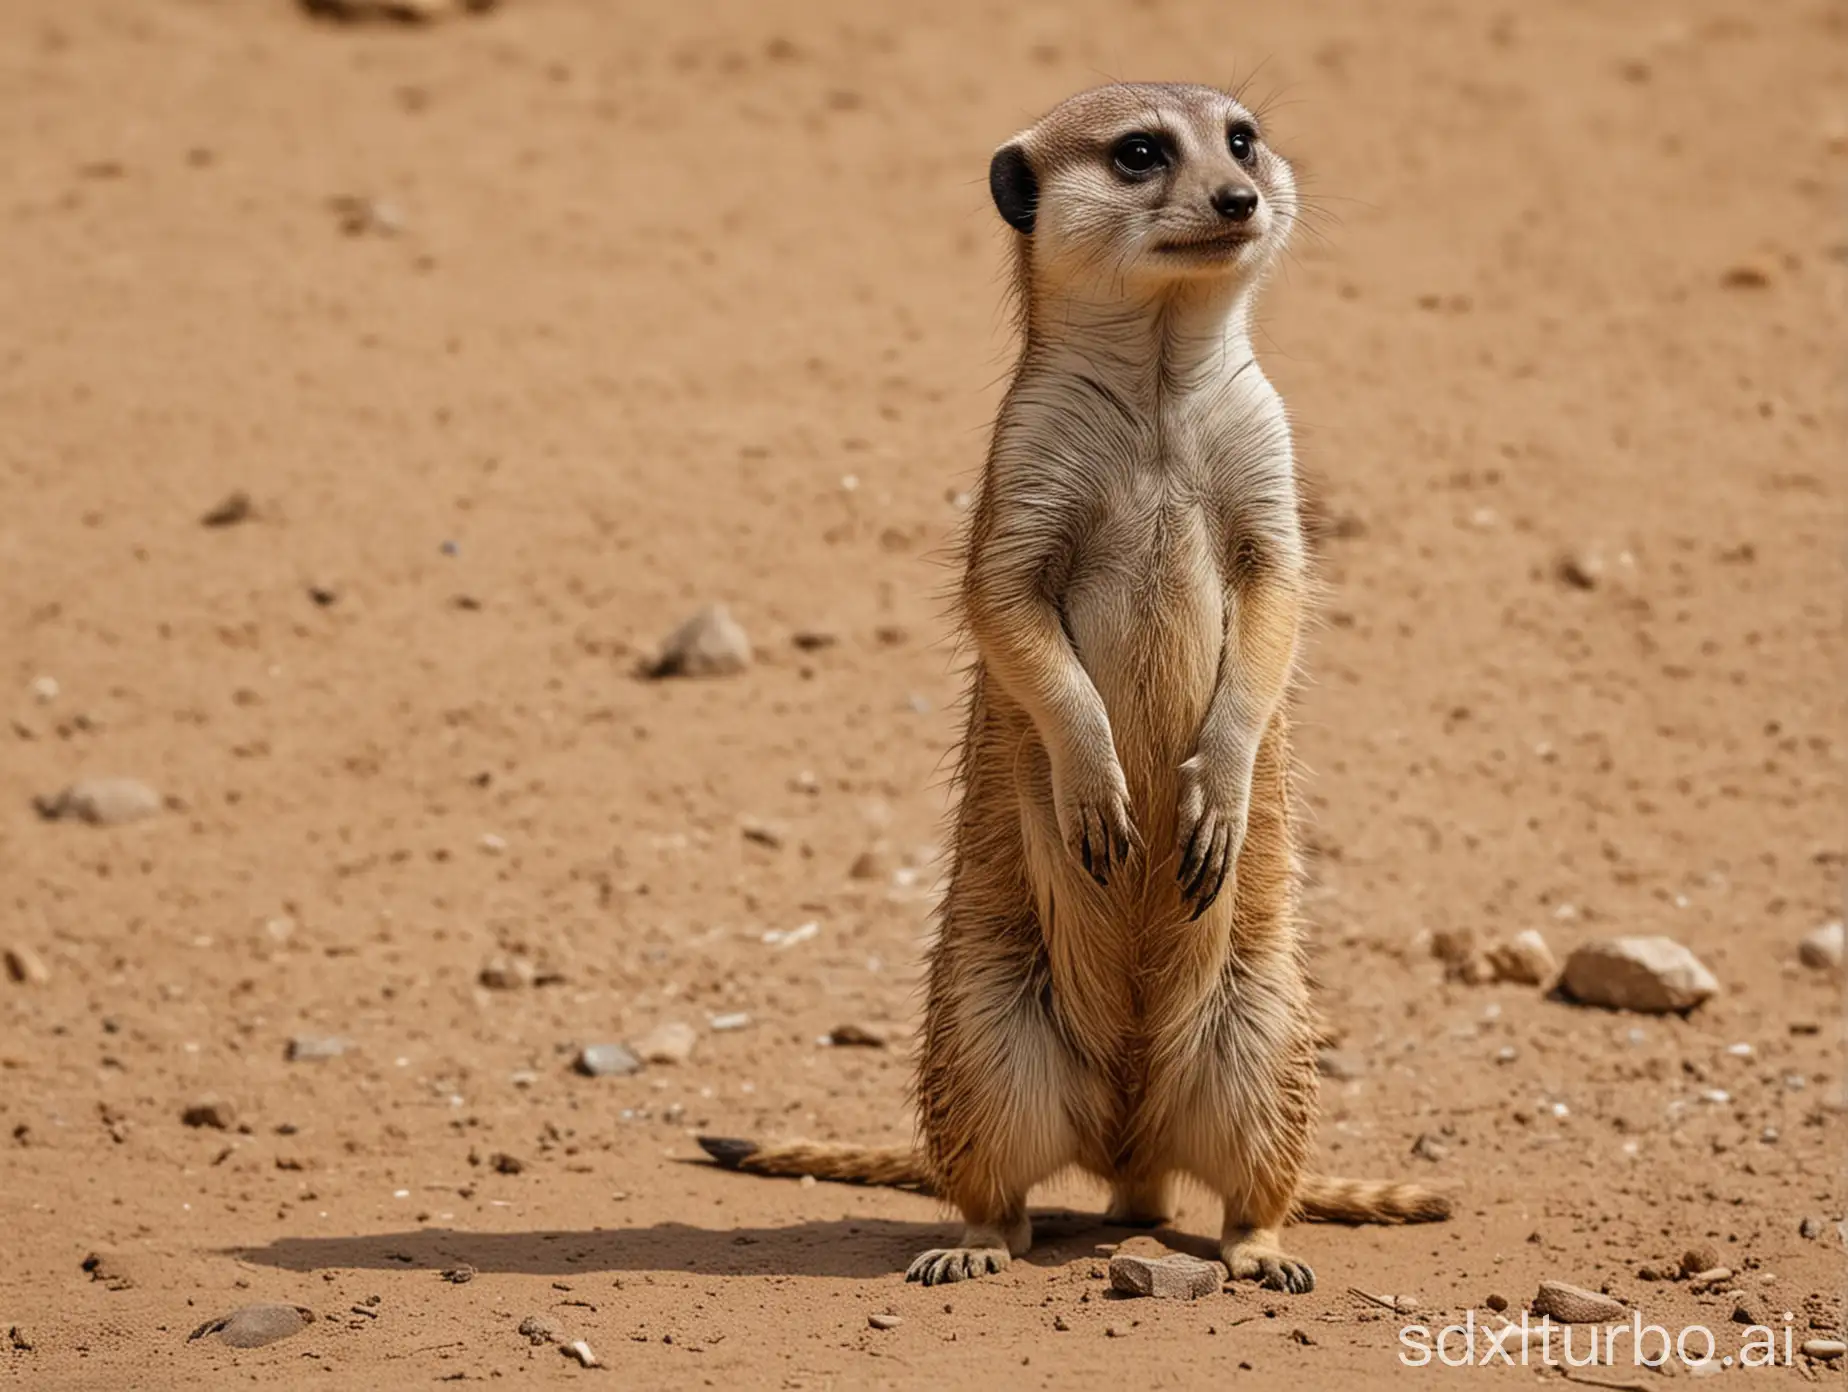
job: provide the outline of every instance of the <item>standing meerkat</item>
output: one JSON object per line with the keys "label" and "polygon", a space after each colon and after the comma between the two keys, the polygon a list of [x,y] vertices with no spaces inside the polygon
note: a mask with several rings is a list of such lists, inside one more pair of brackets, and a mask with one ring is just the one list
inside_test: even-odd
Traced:
{"label": "standing meerkat", "polygon": [[1188,1175],[1223,1200],[1222,1255],[1232,1276],[1295,1292],[1311,1290],[1315,1275],[1279,1242],[1290,1216],[1395,1223],[1447,1218],[1449,1200],[1420,1186],[1307,1175],[1316,1111],[1315,1032],[1298,930],[1288,705],[1309,583],[1287,414],[1249,342],[1253,300],[1299,212],[1293,172],[1235,97],[1204,86],[1120,84],[1074,95],[993,155],[990,191],[1014,238],[1024,344],[997,423],[967,541],[961,608],[975,650],[950,877],[929,965],[928,1002],[916,1080],[920,1149],[701,1140],[715,1160],[744,1170],[926,1188],[956,1205],[966,1225],[958,1245],[919,1254],[907,1275],[928,1285],[996,1272],[1030,1247],[1029,1189],[1074,1165],[1111,1185],[1111,1220],[1151,1225],[1171,1218],[1173,1182]]}

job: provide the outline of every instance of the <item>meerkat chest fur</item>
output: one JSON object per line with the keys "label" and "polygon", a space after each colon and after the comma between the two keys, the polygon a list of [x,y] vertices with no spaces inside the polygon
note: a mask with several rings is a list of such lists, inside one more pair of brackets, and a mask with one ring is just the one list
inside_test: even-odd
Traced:
{"label": "meerkat chest fur", "polygon": [[1098,1053],[1128,1053],[1202,1028],[1202,1012],[1224,991],[1229,950],[1249,961],[1263,940],[1288,951],[1291,862],[1282,706],[1293,666],[1304,563],[1287,415],[1253,355],[1249,328],[1254,297],[1296,214],[1294,177],[1235,99],[1213,89],[1155,85],[1104,88],[1069,101],[994,155],[990,189],[1015,238],[1015,285],[1022,312],[1022,355],[999,417],[970,536],[963,600],[982,669],[979,710],[964,764],[1005,763],[978,798],[1016,804],[1027,874],[1066,1026]]}

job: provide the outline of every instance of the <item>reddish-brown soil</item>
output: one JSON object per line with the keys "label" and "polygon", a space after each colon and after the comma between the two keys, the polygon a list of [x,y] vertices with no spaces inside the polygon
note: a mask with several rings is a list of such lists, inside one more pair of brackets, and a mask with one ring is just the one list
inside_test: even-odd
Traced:
{"label": "reddish-brown soil", "polygon": [[[1842,283],[1848,20],[1824,0],[1103,4],[607,3],[535,0],[423,27],[315,22],[283,0],[6,0],[0,19],[0,941],[43,958],[48,983],[0,982],[0,1376],[32,1387],[337,1386],[584,1377],[639,1387],[1370,1386],[1403,1380],[1397,1316],[1351,1293],[1414,1295],[1433,1324],[1556,1278],[1611,1290],[1670,1328],[1700,1322],[1736,1348],[1735,1288],[1809,1336],[1840,1329],[1843,1124],[1838,990],[1795,946],[1838,909],[1843,857]],[[1067,92],[1111,76],[1248,79],[1319,209],[1266,302],[1263,348],[1335,518],[1299,736],[1316,849],[1307,905],[1324,1006],[1359,1074],[1324,1086],[1326,1168],[1434,1180],[1460,1198],[1446,1226],[1294,1232],[1322,1284],[1296,1299],[1244,1288],[1192,1305],[1105,1299],[1095,1192],[1055,1187],[1035,1253],[999,1277],[943,1291],[905,1285],[904,1264],[954,1225],[924,1197],[755,1180],[697,1165],[693,1131],[898,1139],[959,679],[943,604],[950,550],[1008,359],[1003,232],[984,189],[989,150]],[[1714,968],[1724,993],[1683,1020],[1605,1014],[1518,987],[1446,985],[1429,934],[1532,928],[1563,952],[1616,931],[1674,935]],[[662,634],[704,600],[729,603],[760,654],[742,676],[646,683],[634,671]],[[111,829],[40,820],[30,800],[86,773],[142,777],[168,799],[160,817]],[[572,1050],[674,1020],[700,1031],[692,1060],[619,1079],[575,1076]],[[188,1332],[255,1300],[303,1304],[321,1317],[298,1337],[242,1353]],[[1636,1274],[1708,1242],[1736,1277],[1710,1296]],[[515,1331],[551,1313],[613,1371],[589,1373]],[[505,992],[477,984],[488,958],[520,950],[562,979]],[[890,1031],[891,1050],[820,1048],[816,1037],[846,1020]],[[288,1063],[286,1041],[305,1032],[351,1039],[343,1058]],[[209,528],[199,518],[234,489],[253,498],[251,520]],[[181,1123],[206,1093],[235,1105],[229,1130]],[[1839,1375],[1799,1358],[1751,1387]],[[1559,577],[1563,552],[1600,571],[1587,589]],[[1217,1222],[1197,1196],[1180,1222],[1197,1240]],[[781,827],[780,848],[742,835],[750,818]]]}

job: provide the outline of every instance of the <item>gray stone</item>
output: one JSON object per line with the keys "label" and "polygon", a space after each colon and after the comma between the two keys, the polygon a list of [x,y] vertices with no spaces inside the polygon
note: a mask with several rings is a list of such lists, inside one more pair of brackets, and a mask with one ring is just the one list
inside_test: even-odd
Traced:
{"label": "gray stone", "polygon": [[1688,948],[1668,937],[1619,937],[1585,944],[1572,952],[1564,968],[1563,985],[1572,998],[1587,1004],[1646,1013],[1688,1012],[1719,991],[1718,981]]}
{"label": "gray stone", "polygon": [[1559,976],[1559,965],[1543,936],[1537,930],[1529,929],[1519,933],[1508,942],[1496,945],[1489,950],[1489,961],[1496,980],[1550,989]]}
{"label": "gray stone", "polygon": [[1533,1305],[1533,1313],[1546,1315],[1561,1323],[1595,1323],[1620,1321],[1628,1314],[1628,1307],[1611,1297],[1558,1281],[1542,1281],[1539,1286]]}
{"label": "gray stone", "polygon": [[575,1061],[577,1071],[590,1077],[626,1076],[640,1071],[643,1063],[627,1047],[618,1043],[588,1045],[581,1049]]}
{"label": "gray stone", "polygon": [[315,1320],[315,1314],[305,1307],[283,1304],[256,1304],[241,1308],[200,1325],[189,1335],[189,1342],[212,1335],[233,1348],[255,1348],[287,1338],[299,1333]]}
{"label": "gray stone", "polygon": [[753,653],[748,636],[723,605],[714,604],[702,608],[666,638],[657,657],[647,669],[647,675],[655,678],[678,677],[711,677],[735,674],[746,669],[752,661]]}
{"label": "gray stone", "polygon": [[1218,1292],[1227,1278],[1227,1270],[1221,1263],[1202,1260],[1181,1253],[1159,1258],[1120,1253],[1110,1258],[1109,1277],[1112,1288],[1124,1294],[1165,1299],[1193,1300]]}
{"label": "gray stone", "polygon": [[155,790],[141,781],[124,777],[99,777],[78,780],[55,794],[35,799],[37,809],[47,820],[75,820],[98,826],[117,826],[150,817],[162,811],[162,800]]}
{"label": "gray stone", "polygon": [[292,1062],[314,1062],[330,1060],[344,1055],[351,1047],[348,1041],[338,1036],[324,1035],[296,1035],[287,1042],[286,1059]]}
{"label": "gray stone", "polygon": [[518,1326],[518,1333],[528,1339],[534,1345],[562,1342],[564,1334],[564,1328],[561,1322],[551,1316],[536,1314],[525,1317]]}

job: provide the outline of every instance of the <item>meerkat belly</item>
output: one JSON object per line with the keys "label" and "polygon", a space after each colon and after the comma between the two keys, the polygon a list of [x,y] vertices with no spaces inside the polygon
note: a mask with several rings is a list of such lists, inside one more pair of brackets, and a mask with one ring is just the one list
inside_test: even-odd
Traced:
{"label": "meerkat belly", "polygon": [[1190,754],[1216,685],[1225,628],[1225,598],[1217,549],[1204,514],[1196,507],[1174,504],[1137,518],[1131,516],[1099,538],[1066,598],[1065,613],[1076,652],[1106,704],[1116,745],[1139,815],[1171,814],[1175,770]]}

